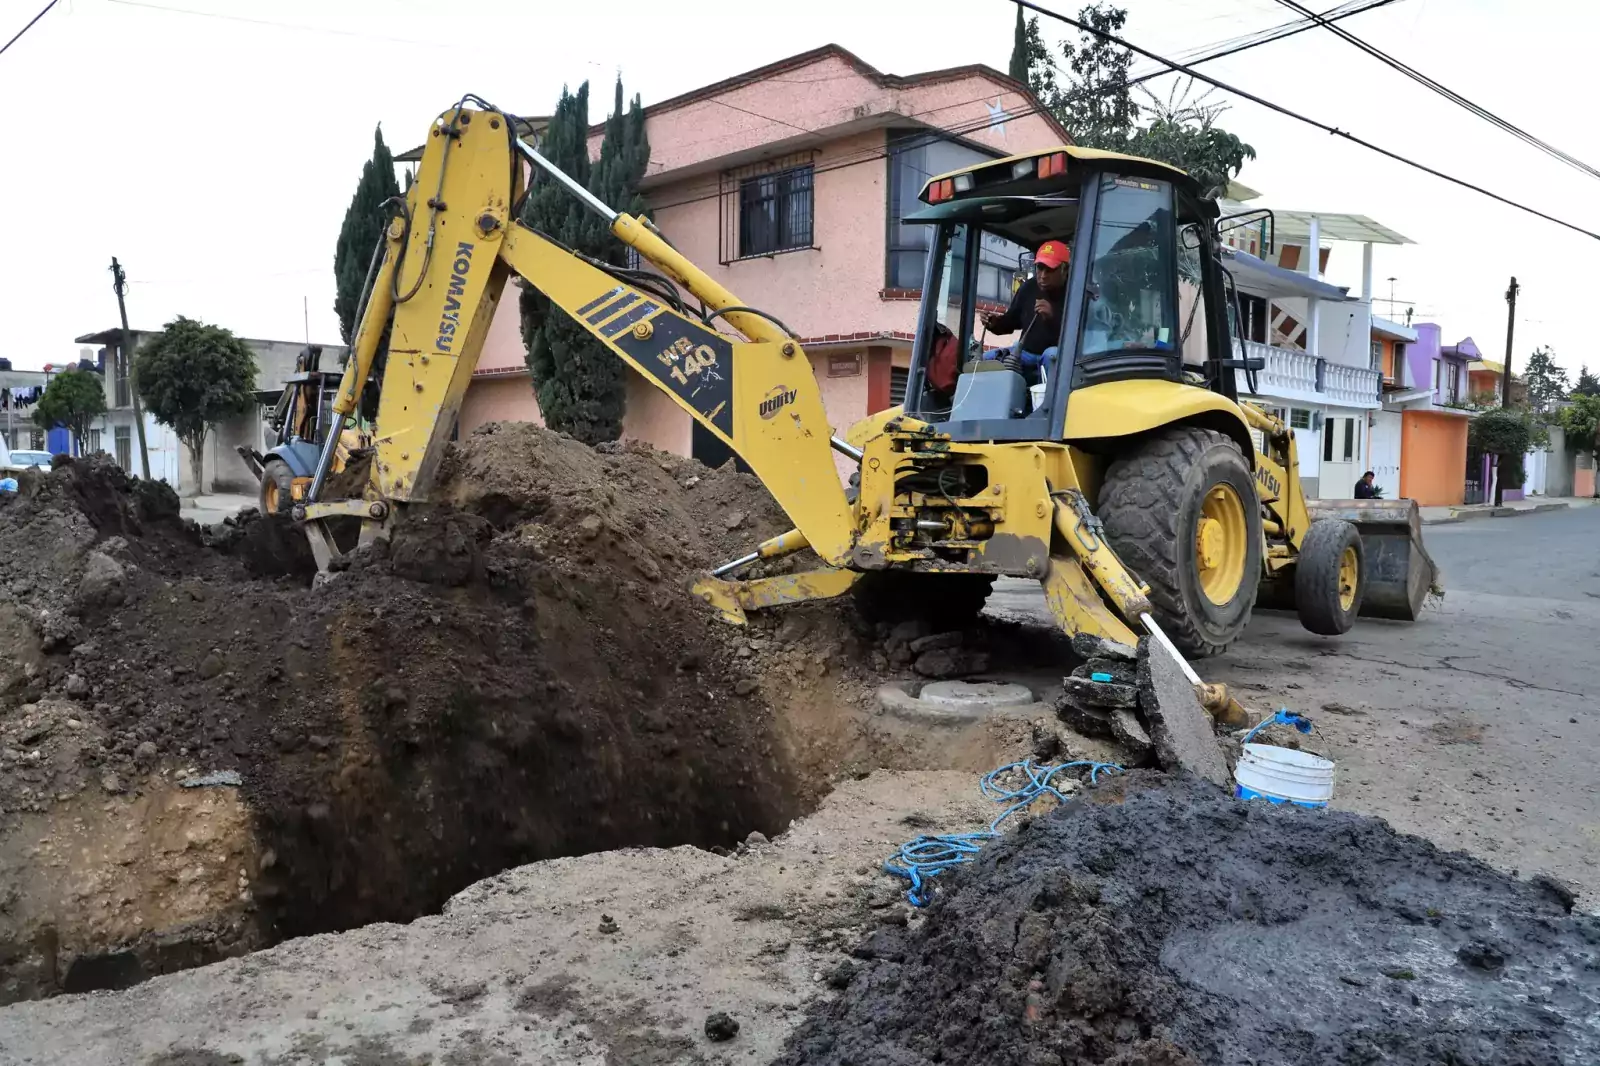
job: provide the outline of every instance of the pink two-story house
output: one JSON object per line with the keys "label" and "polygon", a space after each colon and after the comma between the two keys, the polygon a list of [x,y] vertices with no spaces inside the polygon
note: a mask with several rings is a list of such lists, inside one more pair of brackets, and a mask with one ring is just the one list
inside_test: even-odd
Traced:
{"label": "pink two-story house", "polygon": [[[751,306],[772,312],[803,338],[836,431],[901,400],[924,265],[927,228],[899,225],[898,217],[918,208],[917,195],[928,177],[969,163],[1071,142],[1066,132],[1023,85],[984,65],[973,65],[903,77],[882,73],[841,47],[828,45],[650,106],[645,112],[652,155],[642,189],[657,225],[675,246]],[[539,420],[537,404],[525,366],[515,298],[501,302],[460,414],[461,433],[492,420]],[[729,451],[654,388],[630,370],[624,435],[719,466]],[[1013,261],[996,255],[978,296],[997,303],[1009,298]],[[590,153],[597,157],[603,133],[598,125],[590,131]]]}

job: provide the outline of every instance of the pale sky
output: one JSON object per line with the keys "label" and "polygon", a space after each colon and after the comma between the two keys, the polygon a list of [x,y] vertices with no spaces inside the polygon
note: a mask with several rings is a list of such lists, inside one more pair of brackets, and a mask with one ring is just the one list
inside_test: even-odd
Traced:
{"label": "pale sky", "polygon": [[[397,153],[418,143],[432,118],[469,90],[519,114],[548,114],[564,85],[593,80],[600,120],[617,70],[647,104],[825,43],[837,43],[897,75],[974,62],[1006,69],[1015,8],[1000,0],[809,0],[801,7],[736,0],[558,3],[520,0],[63,0],[0,59],[9,143],[0,180],[9,229],[0,258],[0,353],[22,369],[76,358],[74,337],[118,322],[107,266],[115,254],[129,271],[132,326],[153,329],[181,312],[250,336],[294,340],[310,338],[337,342],[331,263],[338,230],[378,123]],[[1418,243],[1376,250],[1376,294],[1395,293],[1452,341],[1471,335],[1495,359],[1504,351],[1507,278],[1521,281],[1515,362],[1545,343],[1568,370],[1600,363],[1585,322],[1595,300],[1600,243],[1437,180],[1240,100],[1222,122],[1259,152],[1238,179],[1263,192],[1262,206],[1367,214]],[[1217,77],[1598,232],[1600,184],[1433,95],[1319,28],[1201,68]],[[1579,159],[1600,167],[1600,124],[1593,121],[1593,72],[1600,13],[1568,0],[1403,0],[1340,25]],[[1291,19],[1274,0],[1129,0],[1128,39],[1170,56]],[[1360,246],[1334,245],[1328,280],[1360,288]],[[45,0],[0,0],[0,42],[33,17]],[[1071,30],[1060,23],[1043,26],[1052,41]],[[1081,0],[1046,4],[1073,13]]]}

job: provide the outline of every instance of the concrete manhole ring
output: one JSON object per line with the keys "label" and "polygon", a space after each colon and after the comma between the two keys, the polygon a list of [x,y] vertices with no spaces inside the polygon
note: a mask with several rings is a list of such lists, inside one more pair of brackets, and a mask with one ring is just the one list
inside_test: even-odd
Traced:
{"label": "concrete manhole ring", "polygon": [[900,718],[927,724],[963,725],[978,722],[997,713],[1029,717],[1048,710],[1027,686],[1003,681],[977,681],[893,682],[881,686],[878,693],[883,711]]}

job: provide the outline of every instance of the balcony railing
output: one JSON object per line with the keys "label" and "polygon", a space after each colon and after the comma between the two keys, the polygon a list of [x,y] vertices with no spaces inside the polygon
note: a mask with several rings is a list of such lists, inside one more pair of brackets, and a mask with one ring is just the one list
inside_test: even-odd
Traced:
{"label": "balcony railing", "polygon": [[[1285,349],[1249,340],[1235,343],[1237,356],[1264,360],[1264,369],[1256,375],[1257,395],[1291,401],[1375,409],[1380,407],[1381,375],[1378,370],[1333,363],[1304,352]],[[1242,387],[1248,388],[1248,383],[1243,374],[1238,378]]]}

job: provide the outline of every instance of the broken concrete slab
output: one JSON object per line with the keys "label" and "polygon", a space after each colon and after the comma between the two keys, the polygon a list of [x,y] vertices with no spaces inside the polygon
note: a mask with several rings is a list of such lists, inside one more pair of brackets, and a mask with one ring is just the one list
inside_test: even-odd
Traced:
{"label": "broken concrete slab", "polygon": [[1115,683],[1126,685],[1137,685],[1136,667],[1133,662],[1116,659],[1102,658],[1094,658],[1075,668],[1070,676],[1092,678],[1096,674],[1108,674]]}
{"label": "broken concrete slab", "polygon": [[1230,783],[1228,768],[1214,734],[1211,721],[1178,661],[1161,645],[1143,637],[1140,642],[1138,665],[1140,707],[1148,724],[1157,763],[1169,771],[1188,771],[1225,789]]}
{"label": "broken concrete slab", "polygon": [[1091,634],[1079,633],[1072,636],[1071,645],[1074,654],[1086,660],[1097,658],[1109,658],[1132,662],[1137,659],[1137,648]]}
{"label": "broken concrete slab", "polygon": [[1114,738],[1128,750],[1127,766],[1141,766],[1147,763],[1151,755],[1153,745],[1150,737],[1134,711],[1127,709],[1118,709],[1110,712],[1110,727]]}
{"label": "broken concrete slab", "polygon": [[1063,679],[1063,689],[1068,698],[1093,707],[1132,709],[1138,705],[1139,690],[1132,685],[1095,681],[1087,678],[1072,676]]}
{"label": "broken concrete slab", "polygon": [[1107,739],[1113,738],[1110,716],[1107,710],[1081,704],[1070,698],[1063,696],[1058,702],[1056,708],[1058,717],[1070,728],[1082,735]]}

